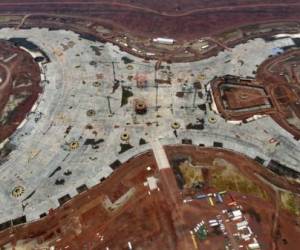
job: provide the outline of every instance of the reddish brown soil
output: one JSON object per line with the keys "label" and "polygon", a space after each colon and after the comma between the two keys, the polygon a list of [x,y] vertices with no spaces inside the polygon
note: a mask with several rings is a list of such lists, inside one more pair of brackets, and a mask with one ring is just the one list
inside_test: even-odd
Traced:
{"label": "reddish brown soil", "polygon": [[[292,50],[279,56],[274,57],[264,62],[259,68],[257,74],[257,79],[265,84],[271,94],[273,100],[279,112],[271,117],[277,121],[280,125],[291,133],[296,137],[294,138],[300,139],[300,76],[299,72],[300,62],[299,58],[300,54],[300,50]],[[298,125],[291,124],[288,120],[292,118],[299,119]]]}
{"label": "reddish brown soil", "polygon": [[[118,1],[98,0],[85,1],[81,0],[61,1],[16,1],[0,2],[0,11],[1,15],[19,15],[3,22],[0,26],[25,27],[45,27],[61,29],[70,29],[78,33],[91,35],[102,41],[111,41],[130,53],[147,58],[169,61],[194,61],[214,55],[223,49],[253,37],[261,37],[280,32],[296,32],[300,29],[297,24],[300,7],[300,3],[295,0],[284,1],[258,0],[252,1],[246,0],[230,1],[186,0],[174,1],[170,0],[162,1],[128,0]],[[175,38],[178,46],[166,48],[148,43],[150,39],[158,36]],[[229,39],[224,34],[230,30],[257,23],[251,32],[248,28],[239,30],[239,34]],[[195,49],[191,45],[198,42],[198,38],[205,38],[210,47],[204,50]],[[103,34],[97,29],[98,25],[108,27],[111,32]],[[120,41],[126,34],[128,46],[124,47]],[[267,29],[259,26],[276,22],[272,29],[269,25]],[[145,52],[144,55],[135,52],[130,49],[135,48]],[[146,52],[154,53],[154,56],[146,55]]]}
{"label": "reddish brown soil", "polygon": [[[223,117],[228,120],[245,120],[255,115],[261,115],[277,113],[277,109],[274,108],[272,102],[267,93],[265,89],[260,86],[255,82],[251,80],[245,80],[237,78],[238,82],[235,80],[231,81],[221,77],[222,78],[215,79],[212,83],[212,92],[218,110]],[[265,107],[264,104],[269,104],[270,107]],[[229,85],[225,85],[227,84],[233,84],[234,88]]]}
{"label": "reddish brown soil", "polygon": [[[181,192],[178,188],[173,172],[170,168],[159,172],[151,152],[146,152],[128,161],[116,170],[111,177],[93,188],[78,195],[57,209],[51,210],[47,216],[40,220],[35,222],[10,228],[0,233],[0,247],[10,242],[14,244],[19,240],[26,240],[26,242],[37,240],[36,250],[48,246],[54,246],[58,249],[86,249],[127,249],[128,240],[132,243],[133,247],[140,249],[184,249],[188,250],[195,249],[190,234],[190,230],[203,219],[208,220],[221,213],[221,209],[228,208],[227,203],[231,201],[230,195],[225,196],[225,202],[212,208],[206,200],[195,200],[189,203],[183,203]],[[275,227],[276,231],[280,230],[281,237],[274,240],[272,234],[276,200],[272,188],[258,179],[255,174],[262,176],[266,176],[279,187],[286,188],[299,192],[299,187],[288,182],[284,177],[280,177],[267,170],[254,161],[244,156],[220,149],[201,148],[190,146],[167,146],[166,150],[170,160],[179,157],[191,157],[193,163],[210,164],[216,157],[225,159],[236,166],[242,173],[268,192],[269,201],[233,192],[231,196],[243,206],[245,213],[249,216],[250,224],[260,243],[264,249],[271,249],[272,243],[277,249],[296,250],[299,243],[299,237],[291,231],[300,229],[295,223],[295,218],[290,214],[281,210],[278,215],[278,224],[280,228]],[[224,236],[210,232],[207,240],[197,243],[200,249],[224,249]],[[109,198],[113,203],[133,188],[135,193],[122,205],[114,209],[105,208],[103,201]],[[143,184],[150,175],[159,179],[159,190],[155,190],[148,193],[149,188]],[[260,215],[260,222],[252,218],[252,213],[247,213],[250,208]],[[147,166],[151,166],[151,171],[146,170]],[[284,238],[287,244],[281,244]]]}
{"label": "reddish brown soil", "polygon": [[283,2],[278,0],[274,1],[266,0],[247,1],[243,0],[235,1],[209,1],[205,0],[199,1],[194,0],[174,1],[170,0],[160,1],[156,0],[152,1],[139,0],[135,1],[113,1],[104,0],[92,1],[69,1],[12,1],[1,4],[1,13],[8,13],[25,14],[40,13],[55,14],[71,16],[78,16],[88,18],[95,18],[101,20],[109,20],[115,27],[122,27],[126,31],[132,32],[138,35],[144,34],[158,36],[171,36],[178,39],[182,38],[186,38],[190,39],[211,34],[215,34],[233,27],[249,24],[278,20],[297,20],[299,17],[300,3],[295,0],[285,1]]}
{"label": "reddish brown soil", "polygon": [[6,93],[11,91],[12,87],[11,81],[10,70],[8,66],[0,62],[0,84],[0,91],[1,89],[0,96],[0,111],[4,108],[9,98],[9,95]]}
{"label": "reddish brown soil", "polygon": [[[0,142],[12,134],[25,117],[37,99],[40,92],[41,92],[40,81],[40,69],[38,65],[34,60],[29,53],[16,47],[8,42],[0,41],[0,58],[4,58],[0,62],[0,76],[2,79],[2,84],[0,84],[0,116],[2,120],[0,124]],[[6,106],[9,100],[19,100],[19,103],[10,111],[6,111]],[[4,60],[12,56],[12,58],[7,61]]]}
{"label": "reddish brown soil", "polygon": [[[166,150],[169,160],[187,158],[191,157],[193,165],[198,165],[207,166],[211,165],[216,158],[222,158],[234,165],[245,176],[252,181],[258,186],[267,192],[268,196],[268,200],[264,200],[253,196],[245,195],[238,193],[230,193],[236,201],[243,206],[243,210],[250,216],[250,224],[263,247],[262,249],[284,249],[288,250],[297,249],[299,243],[294,243],[299,240],[296,235],[300,232],[299,219],[295,216],[280,208],[276,211],[278,203],[277,197],[272,187],[264,182],[257,176],[259,176],[279,188],[290,190],[296,193],[300,193],[300,185],[295,183],[288,182],[283,176],[279,176],[268,170],[253,160],[239,154],[224,150],[209,148],[201,148],[193,146],[167,146]],[[220,214],[222,209],[228,209],[228,206],[220,207],[220,205],[213,207],[209,206],[208,201],[193,201],[192,205],[198,204],[202,207],[201,212],[202,218],[212,218],[213,215]],[[260,221],[256,220],[252,212],[248,213],[249,210],[253,210],[260,216]],[[198,222],[195,217],[197,213],[189,213],[187,216]],[[277,225],[274,223],[276,213],[278,219]],[[228,203],[230,200],[227,195],[224,203]],[[208,189],[209,193],[217,190]],[[288,243],[284,245],[283,238]],[[210,244],[215,247],[211,242]]]}
{"label": "reddish brown soil", "polygon": [[[225,119],[232,120],[242,120],[247,119],[255,115],[269,115],[281,126],[292,134],[297,140],[300,139],[300,85],[298,69],[299,67],[299,60],[300,50],[293,50],[280,56],[277,56],[266,61],[259,67],[256,80],[240,80],[236,88],[231,88],[227,87],[222,95],[221,87],[226,85],[227,82],[225,78],[221,78],[215,79],[212,83],[212,90],[215,102],[218,110]],[[254,108],[268,102],[272,107],[259,110],[243,110],[246,108]],[[257,89],[263,89],[265,93],[263,96]],[[291,119],[298,120],[295,124],[290,122]],[[253,87],[253,90],[246,89],[247,85]],[[244,95],[245,99],[240,97]]]}
{"label": "reddish brown soil", "polygon": [[242,109],[249,108],[253,106],[259,106],[263,105],[268,101],[266,97],[261,95],[261,94],[258,90],[254,89],[239,89],[233,88],[227,91],[224,91],[224,96],[228,101],[228,105],[229,109]]}

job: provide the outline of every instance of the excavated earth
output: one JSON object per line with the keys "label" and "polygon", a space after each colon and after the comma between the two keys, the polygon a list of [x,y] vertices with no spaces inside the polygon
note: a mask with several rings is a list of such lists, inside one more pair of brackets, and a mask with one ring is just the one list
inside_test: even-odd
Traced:
{"label": "excavated earth", "polygon": [[[65,204],[56,209],[52,210],[38,221],[23,225],[13,227],[0,233],[0,246],[5,247],[17,246],[32,249],[47,249],[51,246],[55,246],[55,249],[106,249],[126,249],[128,242],[141,249],[193,249],[189,231],[202,219],[207,220],[221,211],[220,205],[212,207],[206,202],[195,200],[187,204],[183,203],[185,196],[176,183],[175,175],[171,169],[158,170],[152,151],[148,151],[128,160],[122,165],[105,181],[89,190],[83,188],[81,193],[71,200],[66,199]],[[273,243],[276,249],[296,250],[299,244],[298,232],[300,231],[298,218],[279,206],[276,190],[286,190],[299,193],[300,186],[281,177],[264,168],[260,164],[249,158],[231,151],[221,149],[207,148],[186,145],[165,147],[169,160],[173,166],[178,159],[189,159],[194,164],[205,166],[210,170],[217,159],[227,162],[242,176],[256,185],[267,195],[263,198],[238,192],[230,192],[231,196],[241,205],[249,218],[250,224],[264,249],[271,249]],[[205,241],[206,249],[222,249],[224,239],[220,236],[213,236]],[[144,184],[150,176],[157,178],[159,190],[150,191],[148,187]],[[208,190],[215,190],[209,184]],[[225,203],[229,202],[229,198],[225,198]]]}
{"label": "excavated earth", "polygon": [[29,53],[24,50],[19,48],[12,43],[7,41],[0,41],[0,79],[1,77],[0,87],[0,142],[10,136],[21,123],[34,104],[42,90],[40,86],[41,77],[40,76],[40,69],[38,64]]}

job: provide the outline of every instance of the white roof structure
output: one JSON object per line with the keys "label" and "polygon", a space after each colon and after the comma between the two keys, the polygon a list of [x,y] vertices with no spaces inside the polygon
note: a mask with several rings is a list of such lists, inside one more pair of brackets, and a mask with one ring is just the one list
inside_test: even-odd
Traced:
{"label": "white roof structure", "polygon": [[154,38],[153,41],[154,42],[165,44],[171,45],[174,44],[175,40],[174,39],[166,38]]}
{"label": "white roof structure", "polygon": [[238,217],[242,216],[242,212],[240,210],[236,210],[232,212],[232,214],[234,217]]}
{"label": "white roof structure", "polygon": [[156,141],[151,142],[152,149],[157,163],[157,165],[160,170],[168,168],[172,168],[170,166],[170,164],[165,151],[163,147],[158,140],[154,140]]}
{"label": "white roof structure", "polygon": [[157,185],[157,179],[155,177],[151,176],[152,177],[148,177],[147,180],[148,185],[151,191],[156,189],[158,188]]}

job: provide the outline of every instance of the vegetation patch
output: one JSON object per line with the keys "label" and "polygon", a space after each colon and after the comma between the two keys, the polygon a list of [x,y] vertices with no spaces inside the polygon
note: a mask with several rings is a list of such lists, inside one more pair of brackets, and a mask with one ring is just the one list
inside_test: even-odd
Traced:
{"label": "vegetation patch", "polygon": [[255,196],[264,200],[268,200],[268,196],[266,192],[259,187],[258,185],[241,174],[235,166],[223,159],[216,158],[213,163],[211,171],[211,183],[209,183],[219,191],[225,190],[229,191],[238,192],[243,194]]}
{"label": "vegetation patch", "polygon": [[142,145],[147,144],[147,141],[143,138],[141,138],[139,142],[139,145]]}
{"label": "vegetation patch", "polygon": [[96,46],[91,45],[90,48],[91,46],[91,48],[97,56],[101,56],[101,51],[102,49]]}
{"label": "vegetation patch", "polygon": [[134,147],[130,144],[125,143],[127,144],[120,143],[122,144],[120,144],[121,150],[119,151],[119,155],[120,154]]}
{"label": "vegetation patch", "polygon": [[299,216],[300,214],[300,203],[299,199],[294,193],[290,192],[286,192],[282,191],[284,192],[280,192],[281,204],[282,208],[283,208],[289,211],[295,215]]}
{"label": "vegetation patch", "polygon": [[133,95],[132,91],[130,89],[132,88],[128,87],[122,87],[122,94],[121,107],[127,104],[128,102],[128,98],[132,97]]}
{"label": "vegetation patch", "polygon": [[124,63],[125,64],[129,64],[134,62],[135,61],[125,56],[124,55],[121,59]]}
{"label": "vegetation patch", "polygon": [[179,165],[179,169],[184,179],[184,188],[192,188],[196,186],[202,186],[204,182],[204,178],[202,172],[202,168],[198,166],[194,166],[190,163],[187,160]]}

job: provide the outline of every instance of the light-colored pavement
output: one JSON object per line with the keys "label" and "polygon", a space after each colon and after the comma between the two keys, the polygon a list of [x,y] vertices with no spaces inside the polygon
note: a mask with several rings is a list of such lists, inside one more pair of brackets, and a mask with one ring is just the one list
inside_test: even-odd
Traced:
{"label": "light-colored pavement", "polygon": [[[159,84],[157,101],[160,109],[156,112],[156,90],[154,82],[154,70],[155,62],[147,62],[119,50],[115,45],[89,41],[81,38],[71,31],[50,31],[46,29],[14,30],[9,28],[0,30],[0,38],[7,39],[14,37],[27,38],[46,52],[51,61],[45,67],[45,73],[48,80],[34,110],[29,114],[23,126],[10,138],[9,143],[15,147],[7,159],[0,164],[0,223],[25,215],[28,221],[37,219],[51,208],[59,206],[58,199],[67,194],[72,197],[78,193],[76,188],[84,184],[91,187],[114,172],[110,165],[117,160],[124,162],[135,155],[152,148],[151,143],[140,145],[142,141],[150,142],[157,138],[162,145],[182,143],[183,139],[190,139],[194,145],[202,144],[212,147],[216,141],[223,143],[223,147],[245,154],[252,158],[259,157],[265,160],[265,166],[272,159],[299,171],[300,153],[300,143],[294,140],[291,135],[280,127],[270,118],[266,117],[247,124],[235,125],[227,122],[209,108],[209,81],[215,76],[221,76],[225,74],[233,74],[254,77],[254,72],[259,64],[271,55],[274,48],[293,44],[290,38],[267,42],[262,39],[256,39],[237,46],[230,51],[220,52],[217,56],[194,63],[163,64],[156,74],[161,79],[171,78],[171,84]],[[134,103],[136,98],[144,100],[148,108],[146,115],[136,115],[134,109]],[[199,80],[200,74],[206,78],[200,81],[202,86],[201,92],[203,96],[196,96],[195,109],[193,103],[193,83]],[[123,141],[119,138],[123,132],[128,133],[131,149],[121,153]],[[145,74],[147,81],[145,88],[138,88],[135,79],[136,74]],[[19,198],[12,197],[11,192],[18,185],[25,187],[25,193]],[[115,62],[115,70],[120,86],[113,92],[113,75],[112,62]],[[124,89],[132,93],[126,105],[121,106]],[[203,130],[185,129],[190,124],[194,125],[203,121],[204,125]],[[160,165],[167,168],[165,157],[158,154]],[[175,121],[181,125],[175,133],[171,126]],[[132,60],[131,67],[124,63],[125,56]],[[275,146],[269,142],[272,137],[281,143]],[[78,148],[72,149],[68,145],[73,142],[78,142]],[[205,112],[197,107],[204,103],[208,108]],[[113,115],[109,111],[107,96],[111,96],[110,103]],[[88,117],[87,110],[94,110],[94,115]],[[210,117],[217,118],[215,123],[208,122]],[[178,97],[178,92],[186,91],[182,97]]]}
{"label": "light-colored pavement", "polygon": [[170,164],[165,151],[163,147],[159,141],[157,140],[151,142],[151,146],[156,160],[157,165],[159,169],[159,170],[171,168]]}

